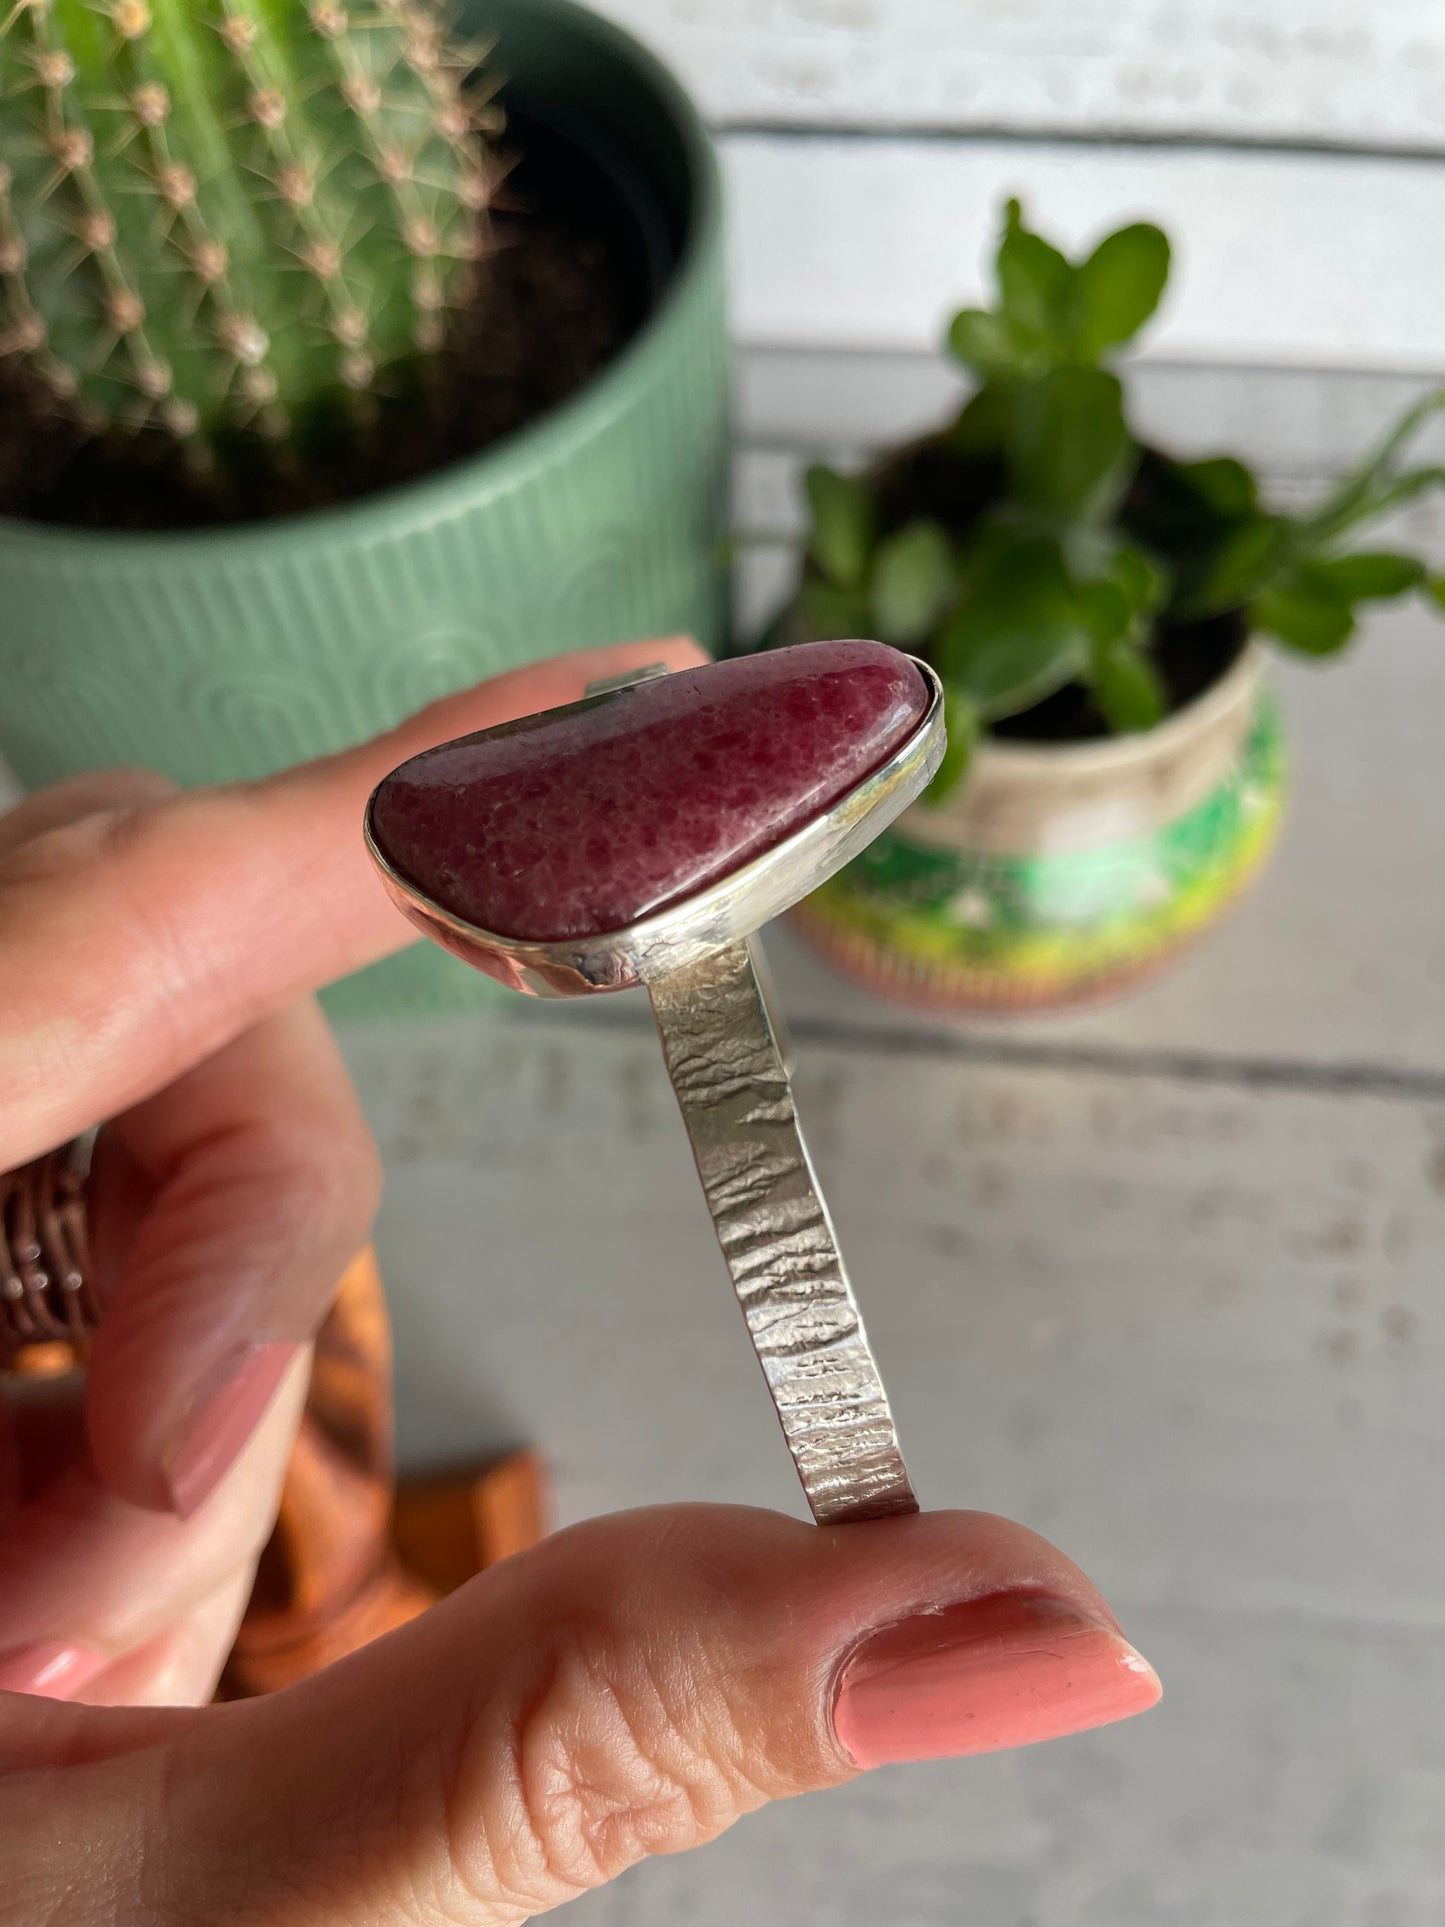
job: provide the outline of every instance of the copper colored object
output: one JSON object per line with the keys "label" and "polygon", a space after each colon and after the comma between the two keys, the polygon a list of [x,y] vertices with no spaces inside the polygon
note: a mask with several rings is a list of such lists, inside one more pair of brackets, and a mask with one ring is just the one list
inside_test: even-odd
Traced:
{"label": "copper colored object", "polygon": [[[545,1475],[535,1454],[523,1452],[494,1464],[396,1486],[393,1450],[390,1330],[380,1272],[370,1249],[348,1267],[317,1338],[308,1398],[283,1487],[277,1522],[259,1564],[251,1599],[223,1678],[220,1697],[239,1698],[270,1691],[305,1677],[412,1619],[479,1570],[542,1537]],[[101,1310],[89,1275],[85,1190],[88,1162],[83,1146],[70,1146],[0,1178],[0,1366],[28,1377],[63,1373],[81,1362]]]}
{"label": "copper colored object", "polygon": [[476,1573],[536,1543],[549,1530],[545,1512],[545,1473],[537,1453],[523,1450],[481,1471],[473,1469],[401,1482],[397,1492],[392,1525],[393,1544],[406,1569],[435,1588],[439,1596],[451,1592]]}
{"label": "copper colored object", "polygon": [[403,1570],[388,1533],[393,1489],[390,1334],[379,1271],[369,1250],[351,1264],[318,1336],[306,1407],[286,1475],[276,1526],[260,1560],[253,1591],[226,1673],[224,1688],[229,1696],[270,1691],[306,1676],[420,1614],[438,1595]]}
{"label": "copper colored object", "polygon": [[542,1469],[534,1454],[519,1454],[497,1466],[396,1486],[393,1453],[390,1328],[380,1272],[369,1249],[350,1266],[316,1341],[310,1390],[283,1489],[277,1522],[260,1562],[253,1592],[222,1684],[227,1698],[265,1693],[304,1678],[410,1620],[488,1565],[542,1537]]}
{"label": "copper colored object", "polygon": [[89,1165],[89,1142],[80,1139],[0,1177],[0,1365],[24,1347],[57,1345],[81,1347],[101,1315],[86,1238],[85,1189]]}

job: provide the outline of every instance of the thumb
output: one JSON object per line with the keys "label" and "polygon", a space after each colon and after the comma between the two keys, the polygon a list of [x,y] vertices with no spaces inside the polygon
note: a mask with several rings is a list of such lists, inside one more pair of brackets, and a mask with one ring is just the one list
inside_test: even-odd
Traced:
{"label": "thumb", "polygon": [[[381,1927],[431,1921],[482,1927],[519,1921],[611,1880],[642,1857],[701,1845],[763,1802],[836,1784],[885,1761],[984,1751],[1042,1740],[1128,1716],[1155,1703],[1160,1686],[1084,1577],[1044,1540],[987,1514],[936,1514],[821,1530],[762,1511],[680,1506],[617,1516],[572,1529],[493,1570],[408,1627],[284,1695],[181,1718],[149,1773],[91,1756],[83,1831],[92,1868],[127,1864],[125,1843],[141,1839],[172,1919],[231,1918],[243,1869],[246,1920],[270,1927]],[[96,1897],[96,1916],[128,1921],[109,1895]],[[117,1776],[97,1811],[96,1775]],[[46,1811],[74,1813],[75,1803],[53,1797]]]}

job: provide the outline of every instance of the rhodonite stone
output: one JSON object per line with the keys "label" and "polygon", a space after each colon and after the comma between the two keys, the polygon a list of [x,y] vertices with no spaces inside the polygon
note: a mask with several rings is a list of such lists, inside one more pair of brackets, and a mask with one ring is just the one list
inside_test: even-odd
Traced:
{"label": "rhodonite stone", "polygon": [[477,927],[518,940],[555,941],[610,933],[698,892],[807,824],[885,761],[915,729],[928,707],[928,685],[909,658],[875,641],[841,641],[798,646],[674,674],[636,685],[581,710],[548,712],[434,748],[403,764],[380,784],[372,804],[372,836],[393,869],[446,911]]}

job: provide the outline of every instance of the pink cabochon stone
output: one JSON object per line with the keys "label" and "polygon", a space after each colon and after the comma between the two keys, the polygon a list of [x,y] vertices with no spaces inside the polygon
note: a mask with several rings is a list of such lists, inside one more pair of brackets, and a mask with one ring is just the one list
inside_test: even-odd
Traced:
{"label": "pink cabochon stone", "polygon": [[909,658],[882,644],[862,640],[809,644],[728,661],[640,683],[589,709],[549,712],[424,751],[384,779],[372,800],[371,833],[390,865],[436,904],[469,924],[515,940],[555,941],[609,933],[695,894],[807,824],[888,759],[917,726],[929,704],[928,686]]}

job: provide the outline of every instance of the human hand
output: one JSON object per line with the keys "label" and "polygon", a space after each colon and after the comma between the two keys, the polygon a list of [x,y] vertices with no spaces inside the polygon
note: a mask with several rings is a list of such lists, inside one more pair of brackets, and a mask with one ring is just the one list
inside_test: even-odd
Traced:
{"label": "human hand", "polygon": [[642,645],[529,669],[439,705],[381,742],[256,786],[167,797],[151,778],[88,778],[33,799],[0,824],[0,1170],[20,1163],[105,1117],[93,1195],[102,1283],[111,1293],[82,1404],[69,1385],[15,1402],[0,1432],[0,1687],[1,1920],[508,1921],[543,1909],[647,1854],[695,1844],[762,1800],[835,1782],[885,1759],[1024,1743],[1143,1709],[1158,1687],[1084,1579],[1044,1542],[1001,1521],[953,1514],[820,1531],[766,1514],[686,1507],[592,1522],[492,1571],[415,1624],[297,1689],[204,1714],[158,1707],[208,1696],[242,1610],[303,1399],[307,1343],[347,1262],[365,1238],[376,1190],[375,1156],[329,1035],[304,993],[410,939],[375,884],[357,830],[373,780],[423,744],[575,697],[589,680],[662,658],[675,668],[696,659],[688,644]]}

